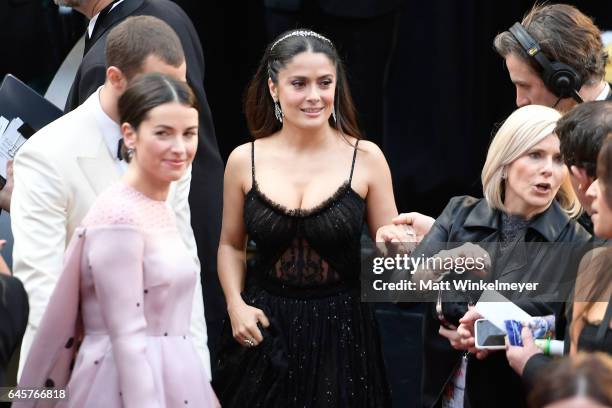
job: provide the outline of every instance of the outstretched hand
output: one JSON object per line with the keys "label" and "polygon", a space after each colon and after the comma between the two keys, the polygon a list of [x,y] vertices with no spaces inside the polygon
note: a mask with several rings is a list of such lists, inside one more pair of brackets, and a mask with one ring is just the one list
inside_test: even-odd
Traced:
{"label": "outstretched hand", "polygon": [[410,253],[429,231],[435,220],[432,218],[416,212],[403,213],[392,219],[392,223],[379,228],[376,233],[376,241],[382,253],[387,253],[387,248],[380,243],[391,243],[399,245],[394,252]]}
{"label": "outstretched hand", "polygon": [[392,220],[393,224],[398,225],[406,225],[411,226],[416,234],[419,243],[422,239],[429,231],[435,222],[435,219],[426,215],[416,212],[409,212],[400,214]]}
{"label": "outstretched hand", "polygon": [[523,344],[523,346],[513,346],[509,344],[507,336],[506,339],[506,354],[509,364],[514,370],[518,374],[522,376],[527,361],[534,355],[542,352],[535,344],[531,330],[527,327],[523,327],[521,333]]}
{"label": "outstretched hand", "polygon": [[482,317],[473,306],[469,306],[469,309],[463,317],[459,321],[460,325],[458,326],[457,331],[461,339],[462,344],[465,349],[474,354],[477,358],[482,360],[488,356],[490,351],[476,348],[475,343],[475,334],[474,327],[476,320],[481,319]]}
{"label": "outstretched hand", "polygon": [[390,225],[385,225],[379,228],[376,233],[376,242],[379,243],[387,242],[396,243],[417,242],[417,236],[413,228],[405,225],[401,225],[389,224]]}

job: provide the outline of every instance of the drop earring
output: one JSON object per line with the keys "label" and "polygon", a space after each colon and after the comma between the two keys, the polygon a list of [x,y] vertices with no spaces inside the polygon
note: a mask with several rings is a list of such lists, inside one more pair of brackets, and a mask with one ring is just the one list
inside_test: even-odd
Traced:
{"label": "drop earring", "polygon": [[336,122],[337,124],[336,114],[335,107],[332,107],[332,116],[335,124]]}
{"label": "drop earring", "polygon": [[277,120],[281,123],[283,123],[283,113],[278,102],[279,101],[274,100],[274,106],[275,116]]}

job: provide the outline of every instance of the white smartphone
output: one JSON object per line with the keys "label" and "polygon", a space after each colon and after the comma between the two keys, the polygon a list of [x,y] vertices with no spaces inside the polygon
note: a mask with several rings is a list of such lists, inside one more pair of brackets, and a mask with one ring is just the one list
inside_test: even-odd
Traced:
{"label": "white smartphone", "polygon": [[506,332],[500,329],[488,320],[486,319],[478,319],[475,323],[475,347],[478,349],[487,349],[494,350],[505,349],[505,340]]}

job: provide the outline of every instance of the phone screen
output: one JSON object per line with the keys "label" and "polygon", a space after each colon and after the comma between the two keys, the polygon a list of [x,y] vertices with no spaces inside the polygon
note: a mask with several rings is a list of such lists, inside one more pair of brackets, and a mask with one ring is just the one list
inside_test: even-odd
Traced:
{"label": "phone screen", "polygon": [[476,344],[481,347],[500,346],[505,346],[505,340],[506,332],[500,329],[487,320],[479,320],[475,322],[477,326],[476,331],[477,338],[476,339]]}

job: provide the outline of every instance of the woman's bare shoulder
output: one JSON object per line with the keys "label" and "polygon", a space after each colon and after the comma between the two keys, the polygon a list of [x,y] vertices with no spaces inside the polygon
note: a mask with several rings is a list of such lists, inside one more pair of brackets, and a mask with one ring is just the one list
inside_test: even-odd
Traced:
{"label": "woman's bare shoulder", "polygon": [[231,175],[236,173],[236,175],[245,173],[249,169],[248,174],[250,174],[252,151],[252,143],[248,142],[238,146],[231,152],[227,160],[226,169],[226,177]]}
{"label": "woman's bare shoulder", "polygon": [[359,140],[358,147],[357,159],[363,161],[367,165],[371,165],[376,166],[387,162],[382,151],[375,143],[367,140]]}
{"label": "woman's bare shoulder", "polygon": [[228,166],[232,161],[232,163],[239,164],[250,160],[251,158],[252,142],[248,142],[234,148],[230,154],[228,158]]}

